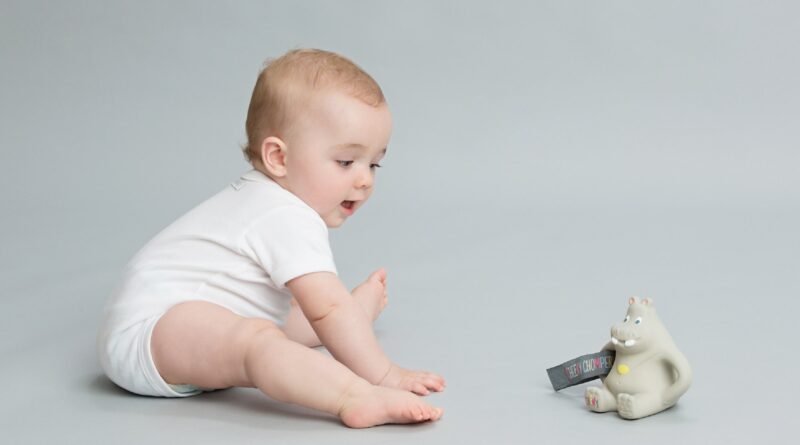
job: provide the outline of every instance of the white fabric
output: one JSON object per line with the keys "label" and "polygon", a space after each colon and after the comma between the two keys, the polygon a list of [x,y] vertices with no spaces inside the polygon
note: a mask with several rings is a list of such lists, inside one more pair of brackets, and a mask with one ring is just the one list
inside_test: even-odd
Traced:
{"label": "white fabric", "polygon": [[[125,380],[131,378],[131,353],[147,355],[143,360],[150,360],[149,347],[141,344],[151,333],[137,330],[151,329],[160,316],[177,303],[193,300],[210,301],[225,307],[242,316],[264,318],[281,325],[289,310],[291,295],[285,287],[286,282],[301,275],[322,271],[337,273],[329,244],[327,227],[319,215],[301,200],[256,170],[252,170],[211,198],[187,213],[158,234],[139,251],[125,268],[122,281],[108,304],[98,340],[100,361],[109,377],[122,387],[144,395],[147,391]],[[155,382],[151,395],[176,396],[163,381]],[[152,363],[136,365],[145,370],[156,370]],[[161,378],[156,374],[145,377],[150,381]]]}

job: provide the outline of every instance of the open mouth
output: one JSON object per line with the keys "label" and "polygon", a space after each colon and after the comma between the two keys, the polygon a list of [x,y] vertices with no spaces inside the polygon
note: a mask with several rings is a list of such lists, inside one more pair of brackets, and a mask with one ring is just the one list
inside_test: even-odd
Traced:
{"label": "open mouth", "polygon": [[348,216],[352,215],[355,211],[356,201],[346,200],[347,201],[343,201],[340,205],[343,213]]}
{"label": "open mouth", "polygon": [[626,347],[631,347],[635,345],[636,343],[636,339],[629,339],[624,341],[624,342],[612,336],[611,338],[611,342],[615,345],[622,344]]}

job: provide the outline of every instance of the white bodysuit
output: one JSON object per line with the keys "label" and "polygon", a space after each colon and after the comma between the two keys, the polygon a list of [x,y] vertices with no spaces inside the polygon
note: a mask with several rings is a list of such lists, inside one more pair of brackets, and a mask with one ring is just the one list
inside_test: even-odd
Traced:
{"label": "white bodysuit", "polygon": [[264,318],[281,325],[289,310],[291,295],[285,287],[286,282],[305,274],[322,271],[336,273],[325,223],[317,213],[301,200],[258,171],[252,170],[214,196],[197,206],[158,234],[139,251],[125,268],[123,278],[107,307],[98,338],[98,351],[101,364],[109,378],[121,387],[137,394],[174,397],[194,394],[198,391],[180,392],[163,380],[156,370],[150,351],[150,338],[156,322],[171,307],[182,302],[197,300],[213,302],[242,316]]}

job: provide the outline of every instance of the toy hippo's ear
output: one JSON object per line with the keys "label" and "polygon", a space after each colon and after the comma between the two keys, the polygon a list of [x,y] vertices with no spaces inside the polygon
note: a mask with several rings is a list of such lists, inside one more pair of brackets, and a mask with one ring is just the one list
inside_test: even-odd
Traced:
{"label": "toy hippo's ear", "polygon": [[629,300],[629,305],[632,305],[639,302],[637,297],[635,296],[631,296]]}
{"label": "toy hippo's ear", "polygon": [[648,297],[642,300],[642,304],[646,305],[651,306],[653,305],[654,301],[652,298]]}

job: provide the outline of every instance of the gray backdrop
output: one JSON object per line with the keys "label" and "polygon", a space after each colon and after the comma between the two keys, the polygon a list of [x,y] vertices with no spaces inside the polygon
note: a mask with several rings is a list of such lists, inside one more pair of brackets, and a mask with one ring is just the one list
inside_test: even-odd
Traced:
{"label": "gray backdrop", "polygon": [[[800,217],[798,3],[721,1],[378,2],[64,2],[4,1],[0,2],[0,194],[2,214],[0,260],[0,443],[171,443],[184,438],[200,443],[489,443],[580,442],[607,443],[648,438],[653,443],[778,441],[788,436],[796,408],[798,257]],[[371,203],[331,237],[342,279],[352,287],[378,266],[388,267],[391,303],[375,327],[388,354],[402,365],[439,371],[448,379],[448,389],[429,398],[447,411],[438,424],[348,430],[331,417],[279,404],[250,389],[222,391],[182,401],[129,396],[103,377],[94,355],[94,335],[103,305],[129,257],[157,231],[248,169],[239,151],[249,94],[263,60],[305,45],[333,50],[353,58],[382,84],[395,117],[393,139]],[[599,348],[608,338],[608,327],[623,316],[630,295],[654,296],[659,313],[695,369],[695,384],[674,409],[636,422],[588,412],[582,404],[585,385],[553,393],[544,368]]]}

